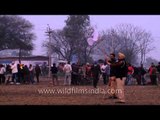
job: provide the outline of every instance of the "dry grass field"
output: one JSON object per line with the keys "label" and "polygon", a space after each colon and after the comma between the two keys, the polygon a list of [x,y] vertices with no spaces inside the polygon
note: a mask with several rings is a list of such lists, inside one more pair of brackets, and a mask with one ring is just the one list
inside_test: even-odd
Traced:
{"label": "dry grass field", "polygon": [[[90,85],[82,86],[63,86],[62,83],[62,79],[59,86],[54,86],[52,85],[50,80],[48,79],[41,78],[39,84],[31,85],[0,85],[0,105],[120,105],[119,103],[115,103],[115,100],[111,99],[107,99],[108,95],[106,93],[104,96],[104,90],[105,92],[107,87],[102,84],[102,81],[99,81],[97,92],[88,92],[92,90],[93,90],[97,91]],[[160,105],[160,86],[149,86],[151,85],[141,86],[134,85],[130,86],[125,86],[126,103],[122,105]],[[85,89],[85,92],[81,91]]]}

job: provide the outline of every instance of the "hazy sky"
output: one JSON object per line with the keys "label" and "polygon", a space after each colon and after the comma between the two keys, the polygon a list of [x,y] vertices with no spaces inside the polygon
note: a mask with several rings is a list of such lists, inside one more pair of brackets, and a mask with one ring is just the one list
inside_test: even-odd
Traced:
{"label": "hazy sky", "polygon": [[[150,52],[151,53],[147,56],[150,56],[159,60],[160,60],[160,19],[160,15],[92,15],[90,16],[91,22],[91,24],[97,29],[98,33],[99,31],[108,29],[122,23],[129,23],[142,28],[146,30],[147,31],[151,32],[153,37],[155,41],[153,44],[154,48],[155,47],[154,51]],[[48,37],[47,37],[45,32],[47,28],[47,24],[49,24],[51,29],[60,29],[64,27],[65,23],[64,21],[67,19],[67,15],[20,15],[23,17],[28,20],[33,24],[34,24],[35,28],[33,32],[36,33],[37,38],[35,42],[36,47],[33,53],[33,54],[38,55],[45,55],[44,49],[42,47],[42,43],[44,40],[48,40]]]}

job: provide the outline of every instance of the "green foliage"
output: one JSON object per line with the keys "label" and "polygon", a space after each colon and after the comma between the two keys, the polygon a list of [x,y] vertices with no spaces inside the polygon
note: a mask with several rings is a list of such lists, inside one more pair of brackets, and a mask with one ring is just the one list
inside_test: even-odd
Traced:
{"label": "green foliage", "polygon": [[88,50],[87,47],[88,49],[88,44],[87,39],[91,37],[92,37],[92,35],[94,31],[90,24],[90,19],[88,15],[71,15],[71,17],[70,15],[66,21],[66,25],[63,30],[64,30],[64,34],[66,39],[69,44],[71,52],[70,51],[71,55],[70,53],[69,58],[71,61],[71,57],[74,55],[76,55],[77,56],[79,61],[83,63],[87,62],[89,58]]}
{"label": "green foliage", "polygon": [[0,18],[0,50],[9,49],[21,49],[29,51],[34,49],[33,48],[34,46],[32,42],[35,38],[35,36],[33,32],[32,33],[33,26],[30,22],[18,16],[10,15],[1,15]]}

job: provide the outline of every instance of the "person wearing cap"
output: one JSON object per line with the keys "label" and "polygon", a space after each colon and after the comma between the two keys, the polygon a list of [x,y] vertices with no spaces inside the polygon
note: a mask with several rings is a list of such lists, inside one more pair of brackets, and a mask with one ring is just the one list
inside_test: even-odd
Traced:
{"label": "person wearing cap", "polygon": [[116,81],[117,85],[116,88],[116,92],[118,99],[119,100],[115,102],[118,103],[125,103],[125,99],[124,88],[125,83],[127,74],[127,67],[125,59],[125,55],[122,53],[118,53],[118,61],[116,63],[112,64],[111,65],[110,63],[111,67],[115,67],[116,69]]}

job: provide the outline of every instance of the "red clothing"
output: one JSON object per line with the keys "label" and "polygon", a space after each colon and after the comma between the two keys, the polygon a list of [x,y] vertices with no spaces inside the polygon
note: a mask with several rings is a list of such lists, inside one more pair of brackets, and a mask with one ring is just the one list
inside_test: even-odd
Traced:
{"label": "red clothing", "polygon": [[86,66],[86,75],[87,77],[91,77],[92,76],[91,67],[92,66]]}
{"label": "red clothing", "polygon": [[134,70],[135,69],[131,66],[128,66],[128,74],[133,74]]}
{"label": "red clothing", "polygon": [[152,75],[152,69],[154,68],[150,67],[149,70],[149,75]]}

